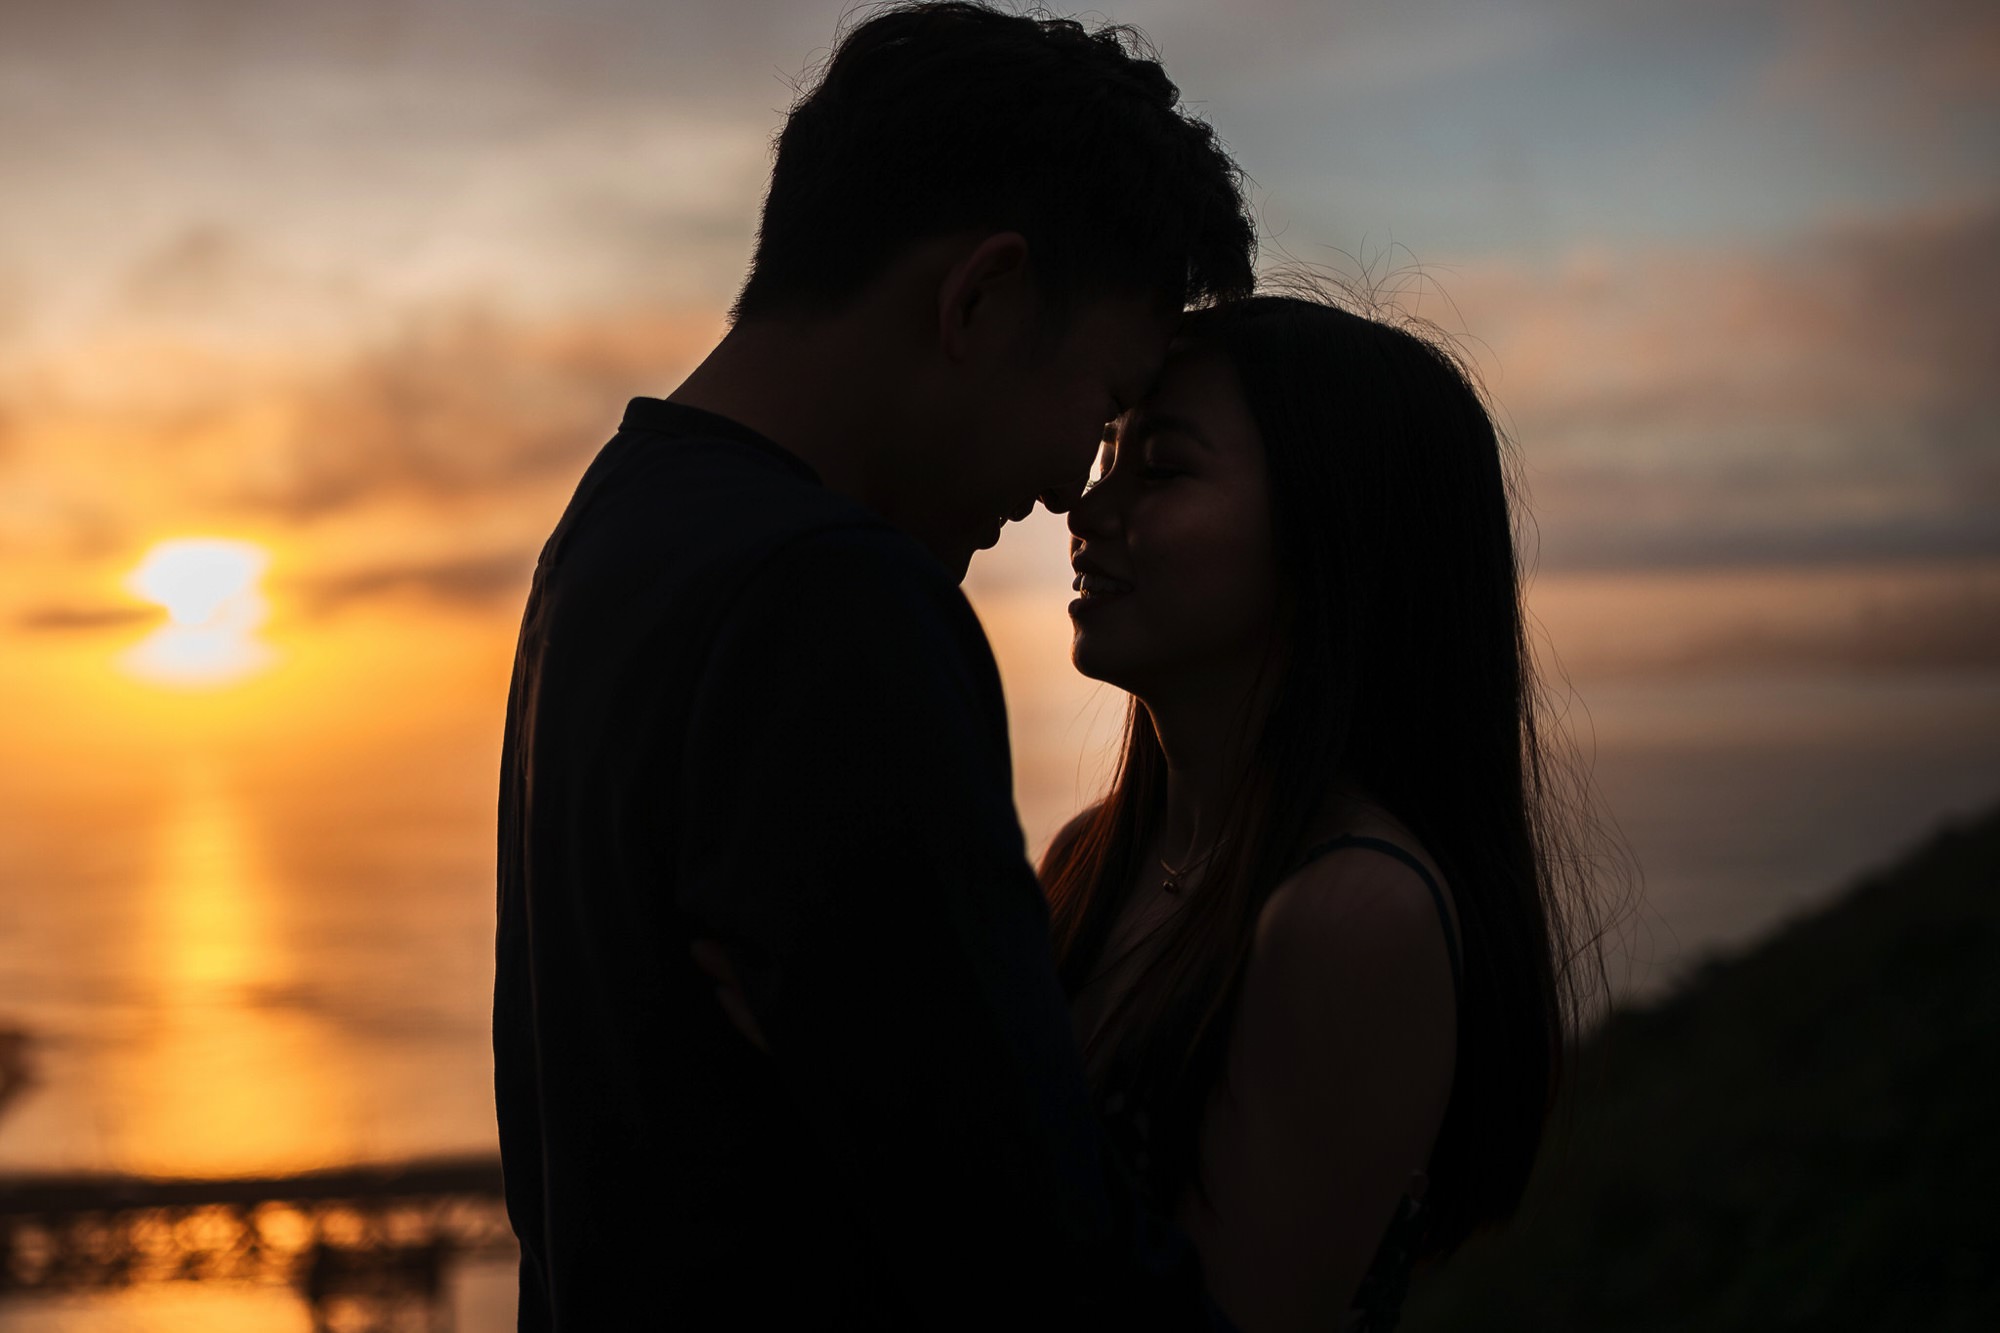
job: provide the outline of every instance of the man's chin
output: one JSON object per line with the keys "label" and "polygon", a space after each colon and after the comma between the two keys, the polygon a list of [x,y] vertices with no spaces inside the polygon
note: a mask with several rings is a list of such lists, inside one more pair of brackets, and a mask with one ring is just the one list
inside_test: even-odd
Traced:
{"label": "man's chin", "polygon": [[977,553],[993,549],[998,543],[1005,524],[1005,519],[992,519],[989,528],[975,537],[973,541],[954,558],[945,558],[946,565],[954,571],[961,583],[966,575],[971,561]]}
{"label": "man's chin", "polygon": [[967,575],[971,564],[978,552],[989,549],[992,544],[979,545],[961,540],[948,550],[937,552],[939,559],[957,580],[962,583]]}
{"label": "man's chin", "polygon": [[915,534],[920,545],[959,582],[963,582],[974,554],[985,547],[975,546],[974,541],[961,534],[951,535],[934,530],[927,533]]}

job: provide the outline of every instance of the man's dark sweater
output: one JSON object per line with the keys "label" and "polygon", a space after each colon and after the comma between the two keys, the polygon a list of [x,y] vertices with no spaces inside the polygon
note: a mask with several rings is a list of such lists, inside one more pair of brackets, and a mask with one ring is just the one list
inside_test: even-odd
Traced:
{"label": "man's dark sweater", "polygon": [[[518,643],[503,758],[494,1036],[497,1102],[509,1211],[522,1244],[521,1328],[1018,1328],[1206,1325],[1199,1280],[1187,1245],[1144,1219],[1101,1157],[1046,940],[1046,915],[1014,815],[1004,708],[995,666],[975,616],[941,564],[864,508],[824,488],[807,465],[737,423],[683,406],[640,398],[590,468],[541,556]],[[719,939],[735,960],[769,1055],[731,1028],[688,948],[695,938]]]}

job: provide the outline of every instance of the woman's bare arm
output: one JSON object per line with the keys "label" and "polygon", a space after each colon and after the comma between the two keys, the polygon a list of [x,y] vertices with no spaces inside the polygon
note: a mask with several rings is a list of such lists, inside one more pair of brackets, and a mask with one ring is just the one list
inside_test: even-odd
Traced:
{"label": "woman's bare arm", "polygon": [[1324,855],[1279,887],[1262,912],[1229,1042],[1225,1077],[1210,1100],[1201,1130],[1200,1165],[1207,1198],[1191,1192],[1178,1217],[1201,1251],[1210,1291],[1244,1333],[1332,1328],[1346,1310],[1410,1179],[1427,1157],[1448,1100],[1455,1052],[1454,991],[1444,934],[1428,888],[1408,867],[1373,852],[1351,848]]}

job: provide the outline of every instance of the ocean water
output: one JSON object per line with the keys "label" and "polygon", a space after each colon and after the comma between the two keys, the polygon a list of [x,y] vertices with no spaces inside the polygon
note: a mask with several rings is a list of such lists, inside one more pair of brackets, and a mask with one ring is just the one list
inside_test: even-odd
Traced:
{"label": "ocean water", "polygon": [[[0,1024],[27,1031],[34,1084],[0,1115],[0,1170],[107,1169],[168,1174],[240,1174],[493,1147],[488,1030],[492,901],[492,797],[504,687],[489,669],[456,722],[369,735],[309,753],[266,746],[156,748],[122,766],[112,745],[95,760],[0,777]],[[1792,675],[1580,680],[1570,719],[1601,796],[1643,874],[1643,896],[1628,904],[1612,942],[1615,980],[1637,993],[1664,986],[1706,952],[1735,945],[1816,902],[1951,816],[2000,800],[2000,676],[1982,674]],[[1001,592],[977,598],[1009,688],[1020,814],[1032,850],[1098,789],[1124,708],[1117,692],[1077,679],[1066,664],[1060,600]],[[306,1329],[304,1309],[283,1290],[178,1286],[58,1302],[0,1302],[0,1330]],[[509,1275],[489,1268],[458,1274],[453,1297],[460,1333],[511,1327]]]}

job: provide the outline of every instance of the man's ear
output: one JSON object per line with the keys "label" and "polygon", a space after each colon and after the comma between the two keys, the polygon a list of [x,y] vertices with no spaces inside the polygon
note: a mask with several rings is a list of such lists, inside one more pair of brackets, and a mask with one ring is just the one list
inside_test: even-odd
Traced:
{"label": "man's ear", "polygon": [[938,345],[949,361],[960,362],[972,355],[975,345],[1008,321],[1002,312],[1015,313],[1017,305],[1029,292],[1029,248],[1027,239],[1019,232],[1007,231],[986,236],[946,272],[938,290]]}

